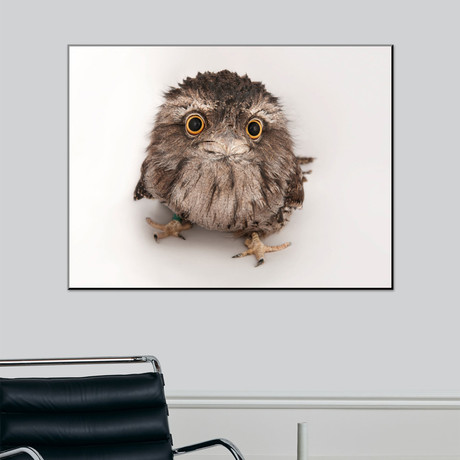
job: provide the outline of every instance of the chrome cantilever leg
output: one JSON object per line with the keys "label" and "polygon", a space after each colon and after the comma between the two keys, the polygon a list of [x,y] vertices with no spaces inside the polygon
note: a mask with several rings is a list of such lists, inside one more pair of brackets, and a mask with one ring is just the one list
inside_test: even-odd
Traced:
{"label": "chrome cantilever leg", "polygon": [[30,447],[20,447],[18,448],[17,448],[1,452],[0,453],[0,458],[5,458],[17,455],[21,453],[23,453],[27,454],[35,460],[44,460],[42,456],[34,449]]}
{"label": "chrome cantilever leg", "polygon": [[244,460],[244,456],[236,446],[231,442],[225,439],[214,439],[208,441],[179,448],[173,450],[173,455],[179,455],[191,452],[198,450],[209,448],[218,445],[220,445],[228,449],[236,460]]}

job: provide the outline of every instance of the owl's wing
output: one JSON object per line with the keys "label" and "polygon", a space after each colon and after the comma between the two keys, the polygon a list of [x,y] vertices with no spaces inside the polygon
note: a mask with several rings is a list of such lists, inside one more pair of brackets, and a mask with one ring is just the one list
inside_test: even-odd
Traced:
{"label": "owl's wing", "polygon": [[150,192],[147,191],[145,185],[144,180],[145,174],[148,164],[148,157],[143,163],[141,169],[141,176],[138,182],[133,195],[134,200],[139,200],[143,198],[148,198],[152,199],[153,197]]}
{"label": "owl's wing", "polygon": [[285,198],[285,206],[292,208],[301,208],[303,203],[304,197],[304,192],[302,175],[302,171],[298,163],[291,173],[288,182],[289,186]]}
{"label": "owl's wing", "polygon": [[148,198],[152,199],[153,197],[145,188],[143,178],[142,176],[138,182],[133,195],[134,200],[139,200],[143,198]]}

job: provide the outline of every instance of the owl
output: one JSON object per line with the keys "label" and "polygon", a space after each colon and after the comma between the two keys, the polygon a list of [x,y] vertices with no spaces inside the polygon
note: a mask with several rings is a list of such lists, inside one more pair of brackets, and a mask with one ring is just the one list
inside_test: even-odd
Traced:
{"label": "owl", "polygon": [[264,262],[265,254],[287,248],[290,243],[273,246],[264,245],[261,238],[278,231],[285,226],[293,210],[301,208],[304,198],[303,184],[306,180],[300,165],[312,162],[312,158],[295,156],[286,118],[278,99],[269,92],[261,82],[254,82],[246,75],[242,76],[227,70],[199,73],[193,78],[187,78],[164,94],[164,102],[158,111],[147,149],[147,155],[141,167],[141,175],[134,192],[134,200],[145,198],[158,199],[174,212],[172,220],[164,226],[147,217],[147,224],[159,231],[154,234],[155,242],[172,235],[184,239],[181,232],[190,229],[194,223],[206,229],[232,233],[238,237],[244,237],[247,250],[232,257],[255,256],[259,267]]}

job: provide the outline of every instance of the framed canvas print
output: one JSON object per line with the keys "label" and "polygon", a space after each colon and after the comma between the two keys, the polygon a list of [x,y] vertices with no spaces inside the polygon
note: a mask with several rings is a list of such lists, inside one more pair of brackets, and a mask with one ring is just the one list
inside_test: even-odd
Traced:
{"label": "framed canvas print", "polygon": [[76,46],[68,47],[69,140],[69,288],[239,288],[392,289],[392,46]]}

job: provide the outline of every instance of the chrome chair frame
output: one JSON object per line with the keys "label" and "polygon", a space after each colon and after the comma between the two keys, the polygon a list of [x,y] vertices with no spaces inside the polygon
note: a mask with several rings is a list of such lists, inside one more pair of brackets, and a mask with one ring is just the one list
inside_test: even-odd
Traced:
{"label": "chrome chair frame", "polygon": [[[25,366],[41,366],[64,365],[110,364],[135,363],[150,363],[156,373],[161,373],[161,366],[159,361],[156,357],[149,355],[125,357],[101,357],[79,358],[62,358],[40,359],[26,359],[0,360],[0,367]],[[243,455],[237,447],[233,443],[225,439],[219,438],[171,450],[174,456],[180,455],[220,445],[226,448],[231,453],[235,460],[245,460]],[[0,452],[0,459],[10,457],[22,453],[28,454],[34,460],[44,460],[37,450],[31,447],[25,446]]]}
{"label": "chrome chair frame", "polygon": [[0,453],[0,458],[5,458],[17,455],[21,453],[25,453],[27,454],[35,460],[44,460],[42,456],[34,449],[30,447],[21,447],[19,448],[12,449],[1,452]]}

